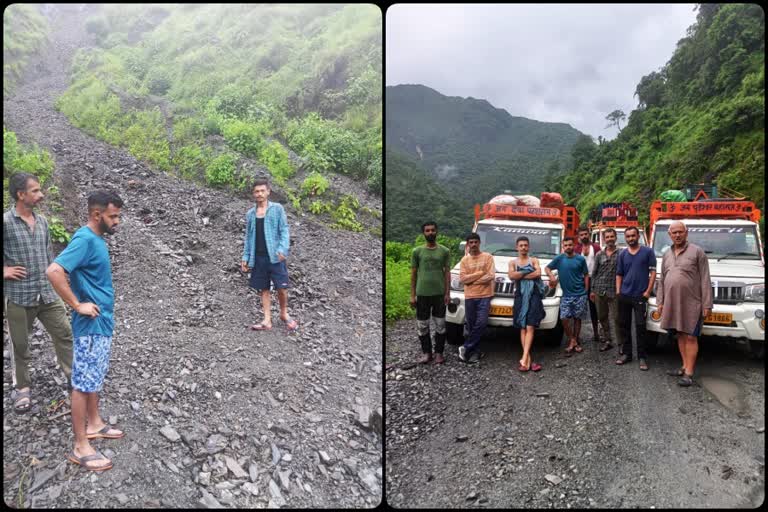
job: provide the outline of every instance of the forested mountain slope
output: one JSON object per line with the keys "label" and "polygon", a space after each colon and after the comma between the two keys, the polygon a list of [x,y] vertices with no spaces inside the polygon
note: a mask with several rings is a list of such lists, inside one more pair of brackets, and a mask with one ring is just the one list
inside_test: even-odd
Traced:
{"label": "forested mountain slope", "polygon": [[580,133],[569,125],[562,123],[545,123],[511,115],[503,109],[496,108],[485,100],[470,98],[448,97],[422,85],[398,85],[386,88],[387,117],[386,122],[386,135],[387,145],[420,160],[432,176],[448,190],[458,194],[471,203],[482,201],[504,189],[509,189],[526,193],[537,193],[546,188],[543,182],[544,172],[556,161],[561,168],[568,165],[570,149]]}
{"label": "forested mountain slope", "polygon": [[765,141],[764,67],[765,57],[764,10],[756,4],[701,4],[698,8],[697,20],[679,42],[673,56],[663,67],[644,76],[637,85],[638,107],[629,114],[628,124],[614,140],[598,145],[586,138],[573,147],[573,167],[564,169],[554,181],[553,188],[562,192],[565,198],[575,201],[582,216],[600,202],[630,200],[640,208],[641,218],[647,221],[649,204],[665,189],[678,189],[687,183],[711,182],[747,195],[764,211]]}

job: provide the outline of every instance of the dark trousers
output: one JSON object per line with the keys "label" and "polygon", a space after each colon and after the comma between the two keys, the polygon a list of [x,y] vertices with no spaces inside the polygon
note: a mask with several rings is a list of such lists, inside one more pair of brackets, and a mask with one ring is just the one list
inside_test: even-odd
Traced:
{"label": "dark trousers", "polygon": [[469,357],[472,352],[479,351],[478,346],[487,325],[491,301],[492,297],[485,298],[465,299],[465,319],[468,335],[464,342],[465,352],[465,357]]}
{"label": "dark trousers", "polygon": [[591,283],[590,285],[590,289],[587,290],[588,302],[590,314],[591,321],[593,328],[593,340],[599,340],[598,327],[598,317],[596,305],[590,298],[589,300],[589,295],[591,291]]}
{"label": "dark trousers", "polygon": [[417,296],[416,309],[419,337],[423,353],[432,353],[432,346],[430,332],[430,316],[434,320],[435,326],[435,352],[443,354],[446,337],[445,324],[446,306],[443,294],[436,296]]}
{"label": "dark trousers", "polygon": [[634,311],[634,317],[635,329],[637,340],[637,357],[641,359],[646,359],[646,329],[645,325],[646,319],[647,300],[642,297],[638,298],[618,295],[618,305],[619,327],[622,333],[623,339],[623,353],[632,359],[632,339],[631,335],[632,323],[632,314]]}

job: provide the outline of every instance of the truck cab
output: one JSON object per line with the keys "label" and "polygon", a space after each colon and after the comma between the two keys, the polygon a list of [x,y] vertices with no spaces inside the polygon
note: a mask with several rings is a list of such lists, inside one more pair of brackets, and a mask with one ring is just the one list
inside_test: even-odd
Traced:
{"label": "truck cab", "polygon": [[616,246],[621,249],[626,248],[627,244],[624,237],[624,230],[629,227],[637,227],[639,231],[639,241],[640,245],[647,245],[646,235],[645,231],[638,221],[637,209],[628,203],[624,202],[622,203],[602,203],[592,212],[588,225],[590,232],[592,242],[604,247],[605,243],[603,236],[606,229],[613,228],[616,232],[617,237]]}
{"label": "truck cab", "polygon": [[[701,247],[708,257],[713,295],[713,309],[711,314],[704,319],[701,336],[713,336],[728,339],[747,346],[755,356],[762,358],[764,354],[765,326],[765,276],[764,257],[758,224],[760,217],[760,212],[751,201],[703,201],[675,203],[656,201],[651,206],[651,245],[657,258],[657,275],[661,273],[662,256],[673,246],[667,231],[674,220],[682,221],[688,229],[688,242]],[[649,302],[647,321],[648,334],[656,333],[657,337],[666,335],[666,331],[661,328],[655,293],[661,277],[657,277],[657,282]]]}
{"label": "truck cab", "polygon": [[[526,236],[530,242],[529,254],[539,259],[542,268],[561,252],[562,239],[567,235],[575,236],[578,225],[578,214],[573,206],[564,206],[560,208],[541,208],[522,206],[509,206],[486,203],[481,210],[479,204],[475,208],[475,223],[473,229],[481,238],[481,251],[493,254],[496,274],[494,296],[491,302],[488,325],[496,327],[512,327],[514,307],[514,282],[508,278],[509,261],[517,256],[516,241],[519,236]],[[465,301],[462,284],[459,280],[460,262],[451,271],[450,301],[446,314],[447,341],[451,344],[462,344],[464,340]],[[550,332],[552,341],[562,339],[562,325],[559,319],[559,309],[562,292],[559,285],[555,288],[549,288],[543,300],[545,316],[538,329]],[[549,280],[542,270],[542,279],[545,283]]]}

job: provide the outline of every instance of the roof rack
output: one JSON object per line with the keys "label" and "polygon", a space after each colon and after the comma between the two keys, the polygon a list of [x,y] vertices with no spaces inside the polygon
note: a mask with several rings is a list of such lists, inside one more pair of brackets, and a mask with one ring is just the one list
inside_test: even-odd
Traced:
{"label": "roof rack", "polygon": [[475,205],[475,223],[481,219],[517,220],[539,222],[560,223],[564,224],[565,230],[565,236],[576,236],[578,232],[579,222],[579,216],[575,207],[567,205],[558,208],[548,207],[533,207],[518,205],[512,205],[491,203],[487,203],[481,206],[479,204]]}
{"label": "roof rack", "polygon": [[759,223],[761,214],[752,201],[728,200],[711,201],[701,200],[690,202],[664,202],[656,200],[652,204],[650,210],[650,223],[655,224],[658,220],[667,219],[706,218],[719,219],[741,219]]}

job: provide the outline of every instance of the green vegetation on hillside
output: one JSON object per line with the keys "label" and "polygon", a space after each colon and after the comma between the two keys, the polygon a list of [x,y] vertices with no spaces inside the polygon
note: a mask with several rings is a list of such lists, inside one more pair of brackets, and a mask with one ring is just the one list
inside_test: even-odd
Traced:
{"label": "green vegetation on hillside", "polygon": [[4,95],[12,91],[17,82],[28,63],[29,58],[36,54],[46,42],[49,29],[47,21],[39,12],[36,5],[28,4],[12,4],[4,9],[3,66],[3,89]]}
{"label": "green vegetation on hillside", "polygon": [[[50,154],[34,145],[24,145],[19,143],[15,133],[7,130],[3,126],[3,211],[7,211],[14,203],[9,194],[9,181],[12,176],[21,172],[33,174],[38,177],[42,188],[46,196],[43,206],[54,212],[60,210],[58,189],[52,182],[54,163]],[[59,218],[53,215],[48,218],[52,239],[61,243],[69,242],[70,235]]]}
{"label": "green vegetation on hillside", "polygon": [[544,189],[543,174],[550,161],[555,160],[564,167],[570,164],[570,148],[581,133],[564,123],[545,123],[511,115],[504,110],[494,107],[486,101],[471,98],[447,97],[427,87],[419,85],[400,85],[386,88],[387,109],[386,130],[388,146],[419,160],[430,176],[446,189],[471,204],[484,201],[506,189],[528,194],[537,194]]}
{"label": "green vegetation on hillside", "polygon": [[[385,249],[386,264],[385,268],[386,276],[386,296],[385,315],[388,320],[397,320],[405,318],[411,318],[415,315],[415,311],[410,305],[411,254],[414,248],[425,243],[424,235],[418,235],[413,244],[407,243],[386,241]],[[449,248],[451,256],[451,268],[460,260],[463,254],[459,252],[460,239],[439,234],[436,242]]]}
{"label": "green vegetation on hillside", "polygon": [[436,222],[441,233],[454,236],[461,236],[471,230],[473,219],[472,206],[466,199],[466,195],[448,191],[425,171],[420,163],[408,156],[388,148],[386,156],[386,182],[387,200],[385,205],[386,217],[386,239],[390,241],[411,241],[415,235],[419,233],[423,222],[430,221]]}
{"label": "green vegetation on hillside", "polygon": [[[266,167],[297,209],[310,194],[300,188],[304,174],[336,172],[366,182],[372,191],[381,193],[381,11],[375,5],[185,5],[107,5],[85,25],[98,46],[77,51],[72,67],[72,86],[57,100],[57,106],[77,127],[109,143],[127,148],[132,154],[158,168],[214,186],[229,186],[240,191],[252,175],[247,159],[255,159]],[[334,208],[336,224],[355,230],[359,223],[348,216],[354,207],[342,197]],[[285,145],[297,154],[298,160],[292,159]],[[298,174],[298,183],[290,182]]]}
{"label": "green vegetation on hillside", "polygon": [[699,4],[696,23],[689,28],[687,37],[680,40],[670,61],[662,68],[643,77],[635,90],[639,105],[629,116],[628,122],[615,140],[597,145],[588,137],[581,137],[572,150],[573,166],[549,169],[554,188],[575,203],[582,217],[598,204],[605,201],[630,201],[640,209],[641,220],[647,222],[649,205],[663,190],[680,188],[689,183],[710,182],[747,195],[765,212],[764,180],[765,162],[764,10],[756,4]]}

